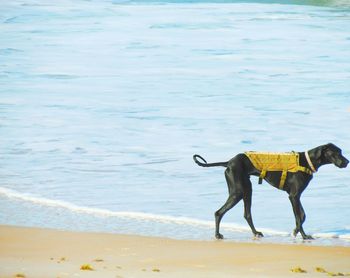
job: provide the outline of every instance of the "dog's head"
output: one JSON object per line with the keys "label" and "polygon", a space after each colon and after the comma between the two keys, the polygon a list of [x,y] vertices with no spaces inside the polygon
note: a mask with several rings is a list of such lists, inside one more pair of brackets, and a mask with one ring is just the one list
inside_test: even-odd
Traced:
{"label": "dog's head", "polygon": [[335,145],[331,143],[328,144],[323,146],[322,151],[322,157],[325,163],[331,163],[340,168],[344,168],[348,166],[349,160],[342,155],[342,150],[338,147]]}

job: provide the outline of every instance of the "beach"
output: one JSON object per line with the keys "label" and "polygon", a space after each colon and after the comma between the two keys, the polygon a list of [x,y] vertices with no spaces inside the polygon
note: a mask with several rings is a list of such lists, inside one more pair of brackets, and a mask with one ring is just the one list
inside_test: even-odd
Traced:
{"label": "beach", "polygon": [[[264,244],[257,241],[250,243],[240,243],[224,241],[200,241],[178,240],[163,238],[101,233],[90,233],[72,232],[38,228],[28,228],[12,226],[0,226],[0,277],[33,277],[37,278],[54,277],[197,277],[326,277],[330,274],[318,272],[322,270],[332,272],[333,275],[339,274],[350,275],[350,248],[342,247],[310,246],[306,243],[297,245]],[[299,268],[306,271],[306,273],[291,272]]]}

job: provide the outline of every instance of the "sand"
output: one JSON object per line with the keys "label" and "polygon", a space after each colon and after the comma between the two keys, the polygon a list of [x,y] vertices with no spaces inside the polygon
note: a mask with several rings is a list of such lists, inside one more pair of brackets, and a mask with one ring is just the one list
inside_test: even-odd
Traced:
{"label": "sand", "polygon": [[[54,278],[75,277],[126,277],[150,277],[154,278],[163,277],[268,277],[329,277],[327,273],[317,272],[315,268],[320,267],[335,274],[339,272],[350,275],[350,247],[307,246],[307,244],[297,245],[288,245],[253,243],[239,243],[224,241],[189,241],[128,235],[69,232],[46,229],[5,226],[0,226],[0,277],[33,277],[37,278],[46,277]],[[307,273],[297,273],[290,270],[300,268]]]}

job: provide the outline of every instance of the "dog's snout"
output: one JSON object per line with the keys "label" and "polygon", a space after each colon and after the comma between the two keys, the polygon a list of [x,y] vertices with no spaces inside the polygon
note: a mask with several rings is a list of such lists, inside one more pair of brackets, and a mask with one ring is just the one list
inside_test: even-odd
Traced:
{"label": "dog's snout", "polygon": [[341,157],[341,166],[339,167],[344,168],[346,168],[349,163],[349,160],[347,158],[343,157]]}

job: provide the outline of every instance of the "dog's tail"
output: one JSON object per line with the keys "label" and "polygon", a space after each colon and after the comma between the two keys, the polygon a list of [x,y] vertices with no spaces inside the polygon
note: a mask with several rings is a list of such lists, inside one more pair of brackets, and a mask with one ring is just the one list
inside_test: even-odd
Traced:
{"label": "dog's tail", "polygon": [[[228,166],[228,162],[221,162],[211,163],[207,163],[207,162],[204,158],[197,154],[196,154],[192,156],[194,157],[193,158],[196,164],[200,165],[198,166],[207,167],[212,167],[221,166],[226,167]],[[198,158],[205,162],[205,163],[200,162],[197,158]]]}

